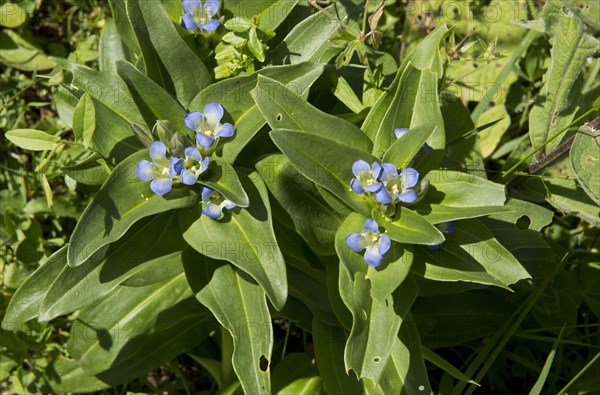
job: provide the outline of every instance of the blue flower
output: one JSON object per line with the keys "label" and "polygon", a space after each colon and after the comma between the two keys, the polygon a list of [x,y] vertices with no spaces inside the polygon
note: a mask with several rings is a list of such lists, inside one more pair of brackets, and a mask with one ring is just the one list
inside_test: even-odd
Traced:
{"label": "blue flower", "polygon": [[410,130],[407,128],[396,128],[394,131],[395,134],[397,139],[401,138],[403,135],[407,134]]}
{"label": "blue flower", "polygon": [[359,194],[363,194],[366,191],[376,193],[382,188],[382,184],[379,182],[379,178],[382,172],[382,168],[379,163],[375,162],[370,166],[365,160],[357,160],[352,166],[352,170],[355,177],[351,182],[350,185],[353,191]]}
{"label": "blue flower", "polygon": [[418,184],[419,174],[414,168],[406,168],[400,174],[394,165],[387,163],[382,163],[381,165],[383,170],[380,178],[384,186],[376,195],[376,200],[383,204],[387,204],[394,203],[399,201],[405,203],[413,203],[417,200],[418,194],[413,188]]}
{"label": "blue flower", "polygon": [[[446,234],[453,233],[455,230],[456,226],[456,222],[454,221],[450,221],[446,222],[435,225],[442,233]],[[436,244],[438,245],[432,245],[427,247],[431,250],[438,250],[440,249],[442,244]]]}
{"label": "blue flower", "polygon": [[204,185],[201,189],[202,202],[205,202],[206,204],[202,211],[204,214],[213,219],[220,219],[223,215],[223,208],[226,208],[230,210],[236,207],[234,203],[226,199],[217,191]]}
{"label": "blue flower", "polygon": [[212,19],[212,17],[216,15],[219,9],[220,4],[219,0],[205,0],[204,5],[201,0],[183,0],[183,5],[185,12],[182,17],[181,26],[188,30],[194,30],[198,28],[211,32],[216,30],[219,27],[220,23],[218,19]]}
{"label": "blue flower", "polygon": [[200,174],[201,174],[208,168],[209,162],[209,157],[202,158],[201,154],[196,147],[191,146],[184,149],[185,159],[182,167],[181,174],[181,179],[183,184],[190,185],[194,185],[196,182]]}
{"label": "blue flower", "polygon": [[391,241],[388,236],[379,232],[379,228],[377,222],[372,219],[367,219],[365,222],[361,233],[352,233],[346,238],[346,242],[349,247],[356,252],[359,252],[365,249],[364,260],[369,266],[376,267],[380,265],[383,259],[383,255],[391,248]]}
{"label": "blue flower", "polygon": [[233,125],[229,123],[221,124],[221,120],[224,113],[223,107],[218,102],[213,102],[206,105],[203,114],[197,111],[191,112],[186,115],[184,121],[187,127],[196,131],[196,140],[199,145],[204,148],[211,148],[217,138],[231,137],[234,133],[234,129]]}
{"label": "blue flower", "polygon": [[153,180],[150,184],[150,188],[156,195],[163,195],[171,190],[172,186],[172,179],[178,175],[181,171],[183,166],[183,160],[175,157],[166,158],[166,147],[161,141],[153,142],[150,148],[150,155],[152,162],[145,160],[140,161],[136,169],[136,174],[139,179],[143,181]]}

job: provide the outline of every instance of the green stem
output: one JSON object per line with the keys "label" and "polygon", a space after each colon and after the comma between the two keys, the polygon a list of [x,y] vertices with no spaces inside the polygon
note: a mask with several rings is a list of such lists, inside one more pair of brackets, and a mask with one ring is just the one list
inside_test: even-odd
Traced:
{"label": "green stem", "polygon": [[600,358],[600,352],[598,352],[594,358],[582,369],[581,369],[575,377],[564,387],[561,390],[557,395],[561,395],[565,394],[568,388],[573,384]]}

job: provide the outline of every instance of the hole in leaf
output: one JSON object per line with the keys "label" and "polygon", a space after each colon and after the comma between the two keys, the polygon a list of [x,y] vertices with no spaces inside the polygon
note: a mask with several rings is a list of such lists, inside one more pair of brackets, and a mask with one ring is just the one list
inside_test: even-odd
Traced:
{"label": "hole in leaf", "polygon": [[279,112],[276,116],[276,120],[279,122],[281,122],[283,118],[283,115],[280,113]]}
{"label": "hole in leaf", "polygon": [[263,355],[262,354],[259,360],[259,367],[262,372],[267,372],[269,368],[269,362],[267,358]]}
{"label": "hole in leaf", "polygon": [[381,360],[381,358],[379,357],[374,357],[373,360],[374,363],[379,363]]}
{"label": "hole in leaf", "polygon": [[523,215],[516,221],[516,225],[518,229],[524,230],[529,229],[529,227],[531,224],[531,220],[528,216],[524,215]]}

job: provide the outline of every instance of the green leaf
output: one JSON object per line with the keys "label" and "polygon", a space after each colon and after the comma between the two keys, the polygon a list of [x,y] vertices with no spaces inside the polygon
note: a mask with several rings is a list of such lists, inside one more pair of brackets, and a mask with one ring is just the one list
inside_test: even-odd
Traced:
{"label": "green leaf", "polygon": [[80,162],[66,165],[60,167],[61,171],[79,183],[90,185],[102,185],[108,177],[108,169],[100,163],[101,157],[95,153]]}
{"label": "green leaf", "polygon": [[417,153],[422,150],[423,146],[431,135],[435,132],[437,125],[432,123],[430,124],[423,124],[416,127],[393,142],[389,149],[388,148],[383,157],[383,162],[392,163],[397,168],[403,169],[410,166]]}
{"label": "green leaf", "polygon": [[286,157],[275,153],[257,163],[256,168],[269,190],[276,200],[289,215],[293,222],[294,228],[308,243],[316,252],[325,255],[334,253],[333,243],[336,231],[342,221],[341,217],[329,208],[326,202],[321,198],[317,189],[314,184],[301,175],[297,171]]}
{"label": "green leaf", "polygon": [[40,310],[39,321],[45,322],[59,316],[68,314],[92,304],[107,295],[120,284],[139,286],[152,284],[174,276],[182,272],[182,251],[187,246],[180,236],[177,218],[170,213],[165,213],[149,219],[139,221],[131,227],[127,233],[116,242],[104,248],[83,264],[75,268],[65,266],[45,294]]}
{"label": "green leaf", "polygon": [[323,323],[315,318],[313,321],[312,331],[316,358],[315,359],[320,375],[323,379],[323,383],[327,394],[358,394],[362,393],[362,385],[354,376],[347,373],[344,368],[344,347],[347,334],[343,328],[338,326],[331,326]]}
{"label": "green leaf", "polygon": [[504,104],[496,104],[481,114],[476,123],[476,128],[481,128],[488,124],[493,123],[490,127],[477,133],[477,147],[483,158],[487,158],[494,153],[503,136],[510,126],[511,120],[509,113],[508,113]]}
{"label": "green leaf", "polygon": [[137,108],[125,84],[118,75],[103,71],[99,71],[93,70],[85,66],[58,59],[57,63],[73,74],[73,84],[79,89],[88,94],[127,121],[128,124],[140,124],[144,123],[144,119]]}
{"label": "green leaf", "polygon": [[[208,285],[195,295],[199,301],[210,309],[217,319],[229,332],[234,339],[233,367],[242,385],[244,393],[253,394],[271,393],[271,388],[269,368],[273,343],[273,334],[270,315],[268,309],[264,291],[243,273],[235,270],[228,264],[215,270],[214,274]],[[266,361],[267,365],[261,367]]]}
{"label": "green leaf", "polygon": [[51,135],[42,131],[31,129],[16,129],[6,132],[5,137],[19,147],[25,149],[33,151],[39,151],[50,150],[54,148],[61,137],[55,135]]}
{"label": "green leaf", "polygon": [[198,196],[196,190],[187,187],[175,185],[172,191],[163,196],[156,195],[150,190],[148,181],[139,181],[135,174],[137,164],[141,160],[149,157],[148,150],[143,150],[125,159],[116,167],[83,213],[74,229],[68,249],[68,259],[69,265],[74,267],[82,264],[98,250],[104,246],[117,240],[139,219],[176,208],[188,207],[196,203]]}
{"label": "green leaf", "polygon": [[358,114],[364,109],[363,105],[352,88],[344,78],[340,76],[337,80],[335,87],[334,94],[346,107],[356,114]]}
{"label": "green leaf", "polygon": [[597,171],[600,164],[600,132],[591,128],[586,124],[579,129],[570,151],[570,163],[579,183],[586,192],[590,198],[600,205],[600,172]]}
{"label": "green leaf", "polygon": [[144,117],[146,124],[150,127],[154,126],[156,120],[171,120],[179,131],[184,127],[183,121],[186,113],[182,106],[166,91],[157,84],[143,74],[130,63],[125,61],[117,61],[117,70],[119,75],[125,82],[129,89],[130,93],[140,112]]}
{"label": "green leaf", "polygon": [[476,219],[470,219],[457,222],[455,232],[446,235],[446,240],[439,250],[431,250],[421,249],[421,259],[417,259],[418,266],[414,267],[416,272],[428,279],[439,281],[464,281],[497,286],[508,289],[510,285],[524,279],[531,278],[528,272],[510,252],[495,239],[493,235],[483,223]]}
{"label": "green leaf", "polygon": [[0,61],[3,65],[25,71],[39,71],[52,69],[55,65],[54,61],[46,56],[43,51],[29,41],[18,35],[15,31],[5,29],[0,32]]}
{"label": "green leaf", "polygon": [[249,274],[258,282],[268,295],[275,308],[279,310],[284,306],[287,295],[287,285],[285,264],[274,234],[267,189],[257,173],[240,174],[240,179],[249,199],[248,208],[238,208],[228,212],[222,220],[216,221],[205,215],[198,216],[197,210],[184,210],[180,212],[183,236],[188,244],[202,254],[215,259],[226,260],[232,263]]}
{"label": "green leaf", "polygon": [[287,394],[291,395],[302,394],[318,394],[322,385],[322,379],[318,377],[316,369],[306,353],[300,352],[295,352],[286,355],[276,366],[273,372],[273,377],[272,392],[278,394]]}
{"label": "green leaf", "polygon": [[444,242],[444,237],[440,231],[423,217],[419,214],[407,207],[398,207],[395,216],[391,218],[385,216],[377,209],[373,209],[371,214],[372,218],[376,220],[381,227],[385,228],[387,235],[393,240],[402,243],[428,245],[435,245]]}
{"label": "green leaf", "polygon": [[206,173],[204,173],[199,181],[199,183],[207,186],[219,192],[227,199],[241,207],[249,207],[249,198],[241,183],[238,175],[232,165],[215,157],[211,157],[211,162]]}
{"label": "green leaf", "polygon": [[249,93],[257,84],[258,75],[263,75],[276,80],[288,86],[295,88],[300,96],[306,97],[311,86],[323,71],[323,66],[315,63],[304,63],[296,65],[288,66],[267,67],[249,76],[230,78],[211,85],[198,94],[189,105],[189,109],[203,111],[204,106],[211,102],[220,102],[227,114],[232,118],[235,128],[235,136],[223,146],[221,156],[226,161],[233,163],[239,154],[260,129],[265,125],[265,120]]}
{"label": "green leaf", "polygon": [[187,282],[185,274],[181,273],[162,282],[142,287],[134,287],[120,286],[101,301],[80,311],[72,327],[67,349],[86,373],[94,375],[103,381],[112,385],[116,385],[141,376],[167,362],[176,356],[200,343],[215,328],[213,316],[195,300]]}
{"label": "green leaf", "polygon": [[123,42],[119,34],[114,18],[105,18],[105,24],[100,34],[99,47],[99,67],[100,71],[106,71],[115,74],[117,73],[117,61],[122,60],[131,60],[129,51]]}
{"label": "green leaf", "polygon": [[463,373],[457,368],[449,362],[442,357],[431,350],[423,346],[422,350],[424,359],[441,369],[455,378],[459,380],[467,382],[476,385],[481,386]]}
{"label": "green leaf", "polygon": [[[338,142],[329,138],[310,133],[295,130],[277,129],[270,133],[272,139],[277,146],[288,158],[297,169],[308,179],[330,191],[347,204],[366,216],[370,215],[370,207],[364,199],[349,188],[350,182],[354,177],[352,170],[352,166],[355,161],[361,159],[371,163],[376,159],[368,153]],[[332,157],[332,152],[335,152],[335,157]]]}
{"label": "green leaf", "polygon": [[67,248],[64,247],[57,251],[29,277],[24,281],[11,298],[2,322],[2,328],[6,330],[11,330],[38,316],[39,310],[43,299],[50,286],[67,262]]}
{"label": "green leaf", "polygon": [[293,28],[279,45],[271,52],[268,60],[273,64],[297,64],[303,62],[320,62],[327,63],[334,54],[328,54],[328,50],[332,47],[330,40],[336,33],[340,26],[337,22],[331,19],[331,14],[342,20],[347,17],[348,13],[342,2],[337,2],[325,8],[325,12],[317,12],[310,16],[304,19]]}
{"label": "green leaf", "polygon": [[600,29],[600,21],[597,16],[600,15],[600,3],[594,0],[560,0],[570,11],[574,13],[584,21],[588,25],[592,26],[594,30],[599,31]]}
{"label": "green leaf", "polygon": [[73,132],[78,140],[82,141],[84,146],[88,148],[96,127],[96,113],[92,97],[85,92],[80,99],[75,109],[73,116]]}
{"label": "green leaf", "polygon": [[[578,109],[580,92],[577,86],[580,73],[588,58],[600,49],[600,42],[586,32],[586,28],[580,19],[574,14],[566,13],[564,5],[559,0],[548,0],[545,5],[543,15],[545,23],[546,32],[552,35],[552,62],[544,78],[545,84],[541,91],[537,102],[532,109],[529,118],[529,133],[532,144],[535,148],[547,142],[549,138],[570,125]],[[560,137],[549,143],[538,153],[538,158],[557,146],[562,141]]]}
{"label": "green leaf", "polygon": [[338,142],[342,142],[351,147],[364,151],[371,151],[372,144],[368,137],[355,125],[338,117],[323,112],[305,101],[293,86],[288,87],[268,77],[259,76],[256,87],[251,94],[259,109],[272,129],[289,129],[298,130],[329,138]]}
{"label": "green leaf", "polygon": [[8,2],[0,5],[0,25],[9,28],[15,28],[21,25],[25,22],[27,18],[27,14],[25,9],[18,4]]}
{"label": "green leaf", "polygon": [[253,27],[250,29],[249,33],[248,48],[259,62],[264,62],[265,58],[264,50],[262,42],[258,38],[257,29]]}
{"label": "green leaf", "polygon": [[167,90],[172,86],[172,92],[182,106],[187,106],[197,94],[211,83],[211,76],[203,62],[185,42],[179,34],[166,12],[158,0],[127,0],[126,4],[127,12],[141,46],[147,70],[150,62],[160,62],[166,70],[167,74],[159,76],[148,74],[153,80]]}

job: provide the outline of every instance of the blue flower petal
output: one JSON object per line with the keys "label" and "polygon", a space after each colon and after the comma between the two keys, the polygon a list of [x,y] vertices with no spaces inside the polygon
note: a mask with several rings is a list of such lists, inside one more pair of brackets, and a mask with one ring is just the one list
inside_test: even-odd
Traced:
{"label": "blue flower petal", "polygon": [[222,106],[217,102],[211,102],[206,105],[204,109],[204,115],[209,123],[214,123],[220,121],[223,116],[224,112],[224,110]]}
{"label": "blue flower petal", "polygon": [[192,158],[198,161],[202,161],[202,157],[200,153],[196,147],[192,146],[185,148],[184,153],[186,157]]}
{"label": "blue flower petal", "polygon": [[425,153],[430,153],[432,150],[431,146],[430,146],[426,143],[424,143],[422,149]]}
{"label": "blue flower petal", "polygon": [[377,162],[373,162],[373,163],[371,166],[371,170],[375,178],[375,179],[379,180],[383,171],[383,169],[381,165]]}
{"label": "blue flower petal", "polygon": [[172,180],[169,176],[168,178],[158,178],[153,180],[150,184],[150,188],[155,194],[159,195],[163,195],[170,191],[172,187]]}
{"label": "blue flower petal", "polygon": [[199,27],[196,23],[192,14],[188,12],[188,13],[183,14],[181,22],[181,25],[184,29],[189,30],[195,30]]}
{"label": "blue flower petal", "polygon": [[204,185],[201,189],[201,196],[202,202],[208,202],[210,198],[210,197],[214,191],[213,189],[205,186]]}
{"label": "blue flower petal", "polygon": [[233,125],[229,123],[224,123],[221,128],[216,134],[217,137],[224,137],[222,138],[230,137],[234,135],[234,129]]}
{"label": "blue flower petal", "polygon": [[356,233],[351,233],[353,234],[348,235],[346,239],[347,244],[353,251],[358,252],[365,248],[364,241],[364,239],[360,234]]}
{"label": "blue flower petal", "polygon": [[186,185],[193,185],[196,183],[197,179],[196,175],[184,168],[181,172],[181,182]]}
{"label": "blue flower petal", "polygon": [[373,219],[367,219],[364,224],[363,227],[363,231],[367,231],[375,233],[378,233],[379,231],[379,226],[377,222]]}
{"label": "blue flower petal", "polygon": [[402,202],[407,203],[411,203],[415,202],[417,198],[417,193],[413,190],[409,190],[401,194],[399,194],[398,199]]}
{"label": "blue flower petal", "polygon": [[212,32],[216,30],[220,25],[220,21],[216,19],[213,19],[201,25],[202,29],[206,31]]}
{"label": "blue flower petal", "polygon": [[396,168],[393,164],[387,163],[381,163],[381,167],[383,168],[380,178],[383,181],[387,180],[390,177],[394,176],[398,174],[398,172]]}
{"label": "blue flower petal", "polygon": [[371,168],[367,162],[363,160],[356,160],[352,166],[352,170],[354,175],[357,176],[363,173],[370,172]]}
{"label": "blue flower petal", "polygon": [[407,128],[396,128],[394,131],[395,134],[397,139],[401,138],[403,135],[407,134],[410,130]]}
{"label": "blue flower petal", "polygon": [[377,192],[376,196],[376,200],[380,203],[386,205],[391,203],[393,199],[387,188],[382,188]]}
{"label": "blue flower petal", "polygon": [[383,257],[378,251],[375,247],[368,247],[365,252],[364,259],[367,264],[372,267],[376,267],[380,265],[383,259]]}
{"label": "blue flower petal", "polygon": [[196,131],[198,130],[203,119],[203,114],[197,111],[196,111],[188,113],[185,117],[184,120],[185,125],[189,128]]}
{"label": "blue flower petal", "polygon": [[184,161],[183,159],[175,157],[171,157],[170,160],[170,176],[173,177],[179,175],[183,169]]}
{"label": "blue flower petal", "polygon": [[433,251],[436,251],[441,249],[442,245],[441,244],[438,244],[434,245],[429,245],[428,248]]}
{"label": "blue flower petal", "polygon": [[441,232],[446,233],[453,233],[455,230],[456,226],[456,222],[454,221],[450,221],[436,225]]}
{"label": "blue flower petal", "polygon": [[154,165],[153,163],[146,160],[141,160],[138,164],[136,168],[136,174],[139,180],[146,181],[153,179],[153,173]]}
{"label": "blue flower petal", "polygon": [[189,13],[193,12],[195,8],[203,7],[200,0],[183,0],[183,7],[186,12]]}
{"label": "blue flower petal", "polygon": [[360,182],[356,178],[351,180],[350,186],[354,192],[355,192],[358,194],[363,194],[365,191],[362,186]]}
{"label": "blue flower petal", "polygon": [[410,188],[414,187],[417,183],[419,178],[419,174],[415,169],[411,168],[407,168],[403,170],[401,174],[403,186],[405,188]]}
{"label": "blue flower petal", "polygon": [[209,217],[213,219],[217,219],[221,218],[223,214],[221,209],[219,205],[208,202],[206,205],[202,210],[203,213]]}
{"label": "blue flower petal", "polygon": [[200,174],[207,170],[210,162],[209,159],[209,157],[205,157],[202,161],[201,163],[200,170],[198,174]]}
{"label": "blue flower petal", "polygon": [[205,148],[210,148],[213,144],[215,140],[215,139],[212,138],[201,132],[196,133],[196,140],[199,145]]}
{"label": "blue flower petal", "polygon": [[380,235],[379,244],[378,250],[379,254],[384,255],[391,247],[391,242],[390,238],[387,235],[384,234]]}
{"label": "blue flower petal", "polygon": [[219,0],[206,0],[204,6],[205,11],[208,16],[211,17],[217,14],[219,10],[220,3]]}
{"label": "blue flower petal", "polygon": [[161,159],[165,159],[166,157],[166,147],[163,143],[159,141],[154,141],[156,142],[153,142],[150,148],[150,157],[154,160]]}
{"label": "blue flower petal", "polygon": [[383,185],[380,183],[374,183],[376,184],[371,184],[364,187],[365,190],[371,192],[375,193],[379,191],[383,188]]}
{"label": "blue flower petal", "polygon": [[225,200],[221,205],[229,210],[235,209],[234,208],[238,206],[234,203],[228,200]]}

